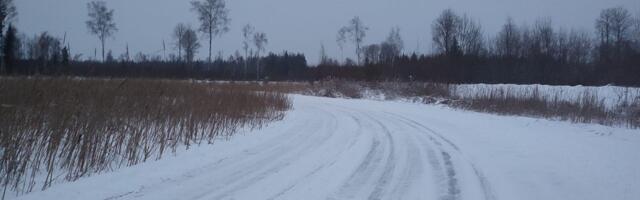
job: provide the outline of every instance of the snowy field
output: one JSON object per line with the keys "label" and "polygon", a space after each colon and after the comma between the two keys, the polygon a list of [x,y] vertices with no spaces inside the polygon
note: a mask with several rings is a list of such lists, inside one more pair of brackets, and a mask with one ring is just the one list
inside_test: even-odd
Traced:
{"label": "snowy field", "polygon": [[520,117],[508,117],[456,110],[440,106],[397,102],[319,98],[295,95],[294,108],[282,121],[276,122],[263,129],[234,136],[231,140],[194,148],[163,159],[84,178],[75,182],[57,184],[45,191],[34,192],[16,199],[61,199],[70,200],[105,199],[114,200],[137,199],[160,200],[171,199],[423,199],[458,200],[470,199],[503,200],[520,199],[597,200],[606,199],[627,200],[640,199],[640,131],[586,124],[579,124]]}

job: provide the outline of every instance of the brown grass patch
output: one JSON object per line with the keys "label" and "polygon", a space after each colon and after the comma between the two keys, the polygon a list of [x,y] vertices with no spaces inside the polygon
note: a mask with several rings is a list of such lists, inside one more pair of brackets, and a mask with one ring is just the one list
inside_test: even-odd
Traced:
{"label": "brown grass patch", "polygon": [[286,111],[292,106],[287,95],[273,89],[254,85],[200,83],[191,81],[154,80],[137,79],[133,80],[121,79],[110,80],[51,78],[0,78],[0,183],[4,188],[3,196],[7,189],[21,193],[30,191],[37,186],[47,189],[56,178],[54,174],[64,174],[65,180],[74,180],[85,175],[112,169],[122,166],[131,166],[150,159],[157,159],[168,152],[175,152],[177,148],[183,146],[187,148],[194,144],[211,143],[219,136],[230,136],[240,128],[258,128],[271,121],[281,119]]}

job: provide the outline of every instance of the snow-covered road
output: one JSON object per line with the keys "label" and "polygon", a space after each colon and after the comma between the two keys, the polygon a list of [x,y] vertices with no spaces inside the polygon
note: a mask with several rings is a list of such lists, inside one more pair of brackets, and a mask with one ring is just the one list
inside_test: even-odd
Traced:
{"label": "snow-covered road", "polygon": [[436,106],[406,103],[335,99],[301,96],[293,96],[294,108],[284,119],[260,130],[252,131],[212,145],[204,145],[155,161],[86,178],[70,183],[60,183],[47,190],[19,197],[23,199],[63,199],[67,200],[106,199],[114,200],[137,199],[160,200],[169,199],[418,199],[462,200],[467,199],[505,200],[520,199],[577,199],[640,199],[640,131],[594,125],[574,124],[520,117],[508,117],[462,111]]}

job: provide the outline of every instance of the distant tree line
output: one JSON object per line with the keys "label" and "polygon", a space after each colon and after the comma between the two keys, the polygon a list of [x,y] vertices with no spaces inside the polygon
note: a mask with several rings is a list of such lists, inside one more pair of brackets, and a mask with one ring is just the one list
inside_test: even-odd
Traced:
{"label": "distant tree line", "polygon": [[[486,36],[479,22],[466,14],[461,15],[450,9],[446,9],[430,24],[434,54],[404,53],[404,44],[399,27],[392,28],[387,37],[378,44],[364,44],[369,27],[357,16],[348,21],[347,25],[339,29],[336,38],[341,55],[338,60],[327,55],[322,44],[319,65],[309,66],[304,55],[290,52],[264,54],[268,40],[265,33],[257,31],[254,26],[248,24],[242,28],[242,52],[237,51],[229,57],[214,56],[212,51],[213,39],[229,31],[228,11],[224,0],[205,0],[192,2],[192,11],[196,12],[200,23],[197,29],[188,24],[181,23],[176,25],[171,35],[173,39],[172,46],[175,51],[167,56],[140,54],[130,55],[128,47],[125,53],[115,57],[110,50],[105,50],[105,43],[117,30],[113,10],[108,9],[104,1],[89,2],[87,28],[100,40],[102,60],[98,61],[98,49],[92,58],[80,54],[72,55],[66,36],[60,39],[45,32],[29,37],[20,33],[9,23],[16,14],[11,0],[0,0],[0,21],[2,48],[2,62],[1,73],[20,75],[61,75],[84,76],[186,78],[239,80],[320,80],[336,78],[341,79],[376,81],[382,80],[447,82],[452,83],[520,83],[602,85],[600,84],[640,85],[640,13],[634,17],[626,8],[618,7],[603,9],[594,24],[594,31],[554,27],[551,18],[540,18],[530,25],[516,24],[512,18],[507,19],[495,36]],[[198,31],[204,36],[209,45],[207,61],[196,60],[195,56],[201,46]],[[356,59],[344,58],[344,49],[353,45]]]}
{"label": "distant tree line", "polygon": [[[189,79],[240,80],[262,80],[284,81],[291,80],[303,81],[311,79],[309,72],[310,68],[303,54],[285,52],[277,54],[273,53],[259,58],[255,57],[247,58],[243,57],[238,53],[223,59],[219,57],[210,62],[206,61],[199,61],[185,62],[177,60],[164,60],[158,56],[147,56],[139,53],[132,61],[116,60],[104,62],[92,61],[75,61],[64,64],[60,62],[55,63],[51,60],[44,66],[40,60],[17,60],[11,65],[15,68],[11,73],[15,75],[83,76],[92,77],[107,77],[156,78]],[[258,75],[257,65],[260,59],[260,70]],[[245,63],[249,64],[245,69]]]}
{"label": "distant tree line", "polygon": [[[398,29],[394,28],[387,39],[379,44],[366,45],[362,47],[358,44],[355,50],[365,55],[357,61],[346,60],[342,63],[329,59],[323,59],[313,75],[317,79],[331,77],[364,80],[418,80],[457,83],[506,83],[579,84],[596,85],[612,83],[622,85],[640,85],[640,15],[633,17],[626,8],[617,7],[602,10],[595,24],[595,38],[586,30],[555,28],[550,18],[541,18],[535,21],[533,25],[516,25],[512,18],[508,18],[496,36],[486,38],[480,24],[467,15],[459,15],[450,9],[444,10],[431,26],[435,53],[430,55],[402,54],[402,39],[397,35]],[[345,41],[344,28],[339,30],[337,39],[338,45],[342,50]],[[352,22],[360,19],[354,18]]]}

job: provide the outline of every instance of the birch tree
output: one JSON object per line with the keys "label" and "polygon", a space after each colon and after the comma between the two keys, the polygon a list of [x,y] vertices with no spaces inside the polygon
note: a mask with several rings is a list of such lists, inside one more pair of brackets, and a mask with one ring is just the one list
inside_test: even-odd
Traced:
{"label": "birch tree", "polygon": [[247,72],[249,57],[250,57],[249,52],[249,50],[253,42],[253,33],[255,32],[255,28],[252,25],[248,24],[243,27],[242,31],[243,37],[243,48],[245,55],[244,64],[244,68],[243,73],[245,79],[246,77]]}
{"label": "birch tree", "polygon": [[99,39],[101,43],[102,55],[102,59],[104,63],[105,60],[105,43],[108,38],[112,36],[118,30],[114,21],[113,22],[114,10],[112,9],[108,9],[105,1],[94,1],[87,4],[89,20],[85,22],[91,34],[96,35]]}
{"label": "birch tree", "polygon": [[256,71],[256,75],[257,79],[255,80],[259,80],[260,76],[260,53],[264,51],[266,46],[268,42],[268,40],[265,33],[261,32],[257,32],[254,34],[254,38],[253,41],[256,48],[256,56],[257,60]]}
{"label": "birch tree", "polygon": [[208,38],[209,49],[208,60],[210,63],[212,60],[212,44],[213,38],[221,35],[229,31],[229,24],[230,20],[228,16],[229,11],[226,7],[226,4],[224,0],[206,0],[202,1],[195,1],[191,2],[192,6],[192,10],[196,12],[198,16],[198,20],[200,21],[200,26],[199,31],[203,32]]}
{"label": "birch tree", "polygon": [[339,34],[340,37],[340,32],[345,32],[343,33],[346,39],[348,39],[354,43],[356,47],[356,53],[359,64],[361,62],[362,50],[362,44],[366,35],[366,31],[370,30],[369,29],[357,15],[356,17],[355,17],[349,21],[348,25],[340,29]]}

